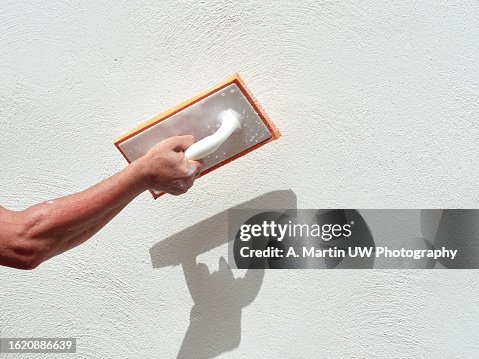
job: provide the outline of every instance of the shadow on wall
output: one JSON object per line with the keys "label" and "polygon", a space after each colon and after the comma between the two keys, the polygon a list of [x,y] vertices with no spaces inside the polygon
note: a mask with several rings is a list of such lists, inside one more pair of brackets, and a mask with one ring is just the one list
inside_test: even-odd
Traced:
{"label": "shadow on wall", "polygon": [[[207,266],[196,261],[197,256],[228,242],[228,210],[225,210],[178,233],[157,243],[150,249],[150,253],[153,267],[158,268],[181,264],[189,290],[194,302],[190,317],[190,324],[187,330],[177,358],[212,358],[220,354],[235,349],[241,342],[241,320],[242,308],[248,305],[255,299],[262,285],[264,274],[264,266],[260,269],[248,269],[243,278],[235,278],[224,257],[219,258],[219,271],[210,273]],[[267,193],[229,209],[292,209],[297,207],[296,195],[290,190],[281,190]]]}
{"label": "shadow on wall", "polygon": [[421,227],[424,240],[429,242],[434,249],[440,249],[444,247],[448,249],[457,249],[458,253],[455,259],[447,258],[442,258],[438,260],[439,264],[443,267],[451,269],[472,269],[479,268],[479,241],[477,240],[479,236],[479,210],[473,209],[447,209],[443,210],[437,209],[421,210]]}

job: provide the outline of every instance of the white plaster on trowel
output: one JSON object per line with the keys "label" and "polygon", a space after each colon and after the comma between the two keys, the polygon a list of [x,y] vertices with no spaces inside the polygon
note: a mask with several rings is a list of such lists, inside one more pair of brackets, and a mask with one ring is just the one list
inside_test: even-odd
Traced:
{"label": "white plaster on trowel", "polygon": [[212,153],[203,158],[203,171],[245,150],[254,145],[271,137],[271,133],[237,85],[232,84],[219,90],[202,100],[191,105],[179,112],[123,142],[119,146],[127,158],[132,161],[142,156],[157,143],[169,137],[189,134],[194,135],[197,142],[217,132],[222,122],[221,115],[226,110],[234,111],[237,115],[241,124],[241,129],[233,133]]}

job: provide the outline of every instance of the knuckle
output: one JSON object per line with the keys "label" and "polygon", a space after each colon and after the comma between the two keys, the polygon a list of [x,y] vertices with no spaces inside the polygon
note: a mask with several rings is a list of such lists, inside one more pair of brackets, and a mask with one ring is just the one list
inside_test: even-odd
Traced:
{"label": "knuckle", "polygon": [[194,171],[191,171],[191,169],[185,166],[182,166],[179,171],[179,177],[184,180],[186,180],[192,176],[193,174],[194,176]]}

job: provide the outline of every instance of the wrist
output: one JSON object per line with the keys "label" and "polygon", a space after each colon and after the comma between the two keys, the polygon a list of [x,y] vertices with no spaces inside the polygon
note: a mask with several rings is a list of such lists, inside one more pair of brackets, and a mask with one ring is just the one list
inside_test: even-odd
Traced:
{"label": "wrist", "polygon": [[129,176],[134,186],[138,191],[143,192],[149,188],[149,176],[143,163],[143,158],[139,158],[139,159],[129,164],[125,170],[129,171]]}

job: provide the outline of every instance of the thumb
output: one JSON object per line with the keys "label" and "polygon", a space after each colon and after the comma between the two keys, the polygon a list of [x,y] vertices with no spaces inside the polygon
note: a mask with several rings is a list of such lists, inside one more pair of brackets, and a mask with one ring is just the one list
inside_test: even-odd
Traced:
{"label": "thumb", "polygon": [[198,177],[201,172],[202,166],[202,162],[200,161],[191,160],[187,160],[188,167],[192,169],[193,172],[194,170],[195,176],[196,177]]}

